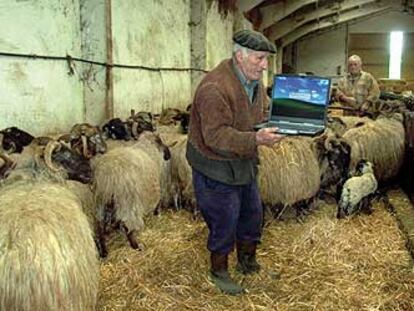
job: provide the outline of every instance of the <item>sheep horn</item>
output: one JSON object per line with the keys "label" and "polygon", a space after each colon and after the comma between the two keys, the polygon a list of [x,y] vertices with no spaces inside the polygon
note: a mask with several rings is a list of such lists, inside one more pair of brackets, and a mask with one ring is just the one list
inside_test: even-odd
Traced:
{"label": "sheep horn", "polygon": [[139,135],[138,134],[138,122],[134,121],[132,125],[132,135],[134,139],[137,139]]}
{"label": "sheep horn", "polygon": [[326,151],[331,150],[332,148],[329,144],[333,142],[334,140],[335,139],[331,136],[327,136],[324,143],[324,147]]}
{"label": "sheep horn", "polygon": [[15,142],[11,141],[10,144],[11,146],[12,147],[6,150],[4,150],[8,153],[13,153],[15,152],[17,148]]}
{"label": "sheep horn", "polygon": [[83,156],[87,159],[91,158],[90,157],[88,150],[88,148],[87,137],[84,135],[81,136],[82,146],[82,152]]}
{"label": "sheep horn", "polygon": [[56,172],[60,171],[60,168],[54,165],[52,159],[52,155],[55,150],[58,151],[60,150],[61,146],[61,145],[59,142],[55,141],[50,141],[46,146],[44,150],[44,160],[47,167],[53,171]]}
{"label": "sheep horn", "polygon": [[3,150],[4,150],[3,147],[3,143],[4,135],[1,131],[0,133],[0,149]]}
{"label": "sheep horn", "polygon": [[14,169],[17,163],[13,160],[6,154],[4,153],[0,153],[0,158],[4,160],[4,162],[3,166],[0,167],[0,177],[3,178],[7,177],[6,174],[8,173],[9,169]]}

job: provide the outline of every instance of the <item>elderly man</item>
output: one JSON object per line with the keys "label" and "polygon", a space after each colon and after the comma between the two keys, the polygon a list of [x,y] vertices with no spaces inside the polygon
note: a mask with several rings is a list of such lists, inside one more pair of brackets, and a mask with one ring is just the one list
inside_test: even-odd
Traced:
{"label": "elderly man", "polygon": [[236,269],[243,274],[258,272],[260,267],[256,260],[256,246],[261,238],[263,211],[256,181],[257,167],[257,145],[266,145],[271,146],[282,139],[282,135],[276,133],[277,128],[265,128],[255,132],[254,125],[263,121],[265,108],[267,104],[266,92],[261,80],[263,71],[267,69],[269,53],[275,53],[275,47],[261,33],[250,30],[236,32],[233,38],[234,44],[233,57],[223,61],[203,78],[196,91],[191,111],[187,150],[187,158],[193,170],[193,181],[197,204],[209,230],[207,247],[210,252],[211,267],[210,278],[224,293],[235,295],[244,292],[243,288],[231,278],[228,272],[228,257],[236,244],[238,263]]}
{"label": "elderly man", "polygon": [[357,55],[351,55],[348,60],[348,74],[338,82],[338,89],[336,95],[336,99],[343,103],[347,106],[362,111],[366,111],[379,99],[380,91],[376,80],[370,73],[362,71],[362,63],[361,58]]}

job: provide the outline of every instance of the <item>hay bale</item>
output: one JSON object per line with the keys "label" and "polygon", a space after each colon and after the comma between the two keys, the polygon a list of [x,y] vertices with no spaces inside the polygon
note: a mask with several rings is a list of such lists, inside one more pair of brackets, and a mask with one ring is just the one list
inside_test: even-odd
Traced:
{"label": "hay bale", "polygon": [[5,188],[0,193],[0,263],[1,267],[0,286],[0,310],[94,310],[98,288],[99,266],[95,244],[85,216],[80,209],[80,203],[72,193],[63,187],[56,184],[46,183],[35,183],[21,182]]}
{"label": "hay bale", "polygon": [[273,206],[278,204],[287,205],[291,205],[300,201],[312,198],[317,194],[320,186],[320,171],[316,155],[312,149],[312,140],[304,137],[286,137],[280,143],[276,144],[271,148],[263,146],[259,146],[259,157],[260,161],[258,177],[258,182],[262,200],[266,204]]}
{"label": "hay bale", "polygon": [[348,130],[343,137],[351,146],[351,169],[355,169],[356,164],[362,159],[370,161],[374,166],[375,175],[378,181],[385,181],[398,175],[403,162],[405,147],[404,143],[405,139],[404,127],[401,121],[394,118],[379,118],[375,121],[369,122],[362,126]]}

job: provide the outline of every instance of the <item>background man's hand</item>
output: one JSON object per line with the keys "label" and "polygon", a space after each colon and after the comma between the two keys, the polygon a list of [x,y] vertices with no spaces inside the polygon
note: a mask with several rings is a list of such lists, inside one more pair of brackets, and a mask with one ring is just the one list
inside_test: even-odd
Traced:
{"label": "background man's hand", "polygon": [[279,141],[284,137],[286,136],[279,134],[276,133],[278,129],[277,127],[273,127],[271,128],[265,128],[261,129],[257,132],[256,133],[256,141],[257,145],[261,145],[272,146]]}
{"label": "background man's hand", "polygon": [[350,97],[343,95],[340,96],[340,101],[353,105],[357,102],[356,101],[354,97]]}

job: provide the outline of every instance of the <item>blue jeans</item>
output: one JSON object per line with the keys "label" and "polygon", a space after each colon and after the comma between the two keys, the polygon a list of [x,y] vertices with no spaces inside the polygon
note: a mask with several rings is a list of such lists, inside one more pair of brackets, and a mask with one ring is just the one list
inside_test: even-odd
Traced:
{"label": "blue jeans", "polygon": [[263,210],[256,181],[249,184],[240,186],[228,185],[212,179],[193,169],[193,181],[197,205],[209,229],[209,233],[207,247],[209,251],[221,254],[228,254],[233,250],[236,240],[259,242],[261,237],[262,232]]}

